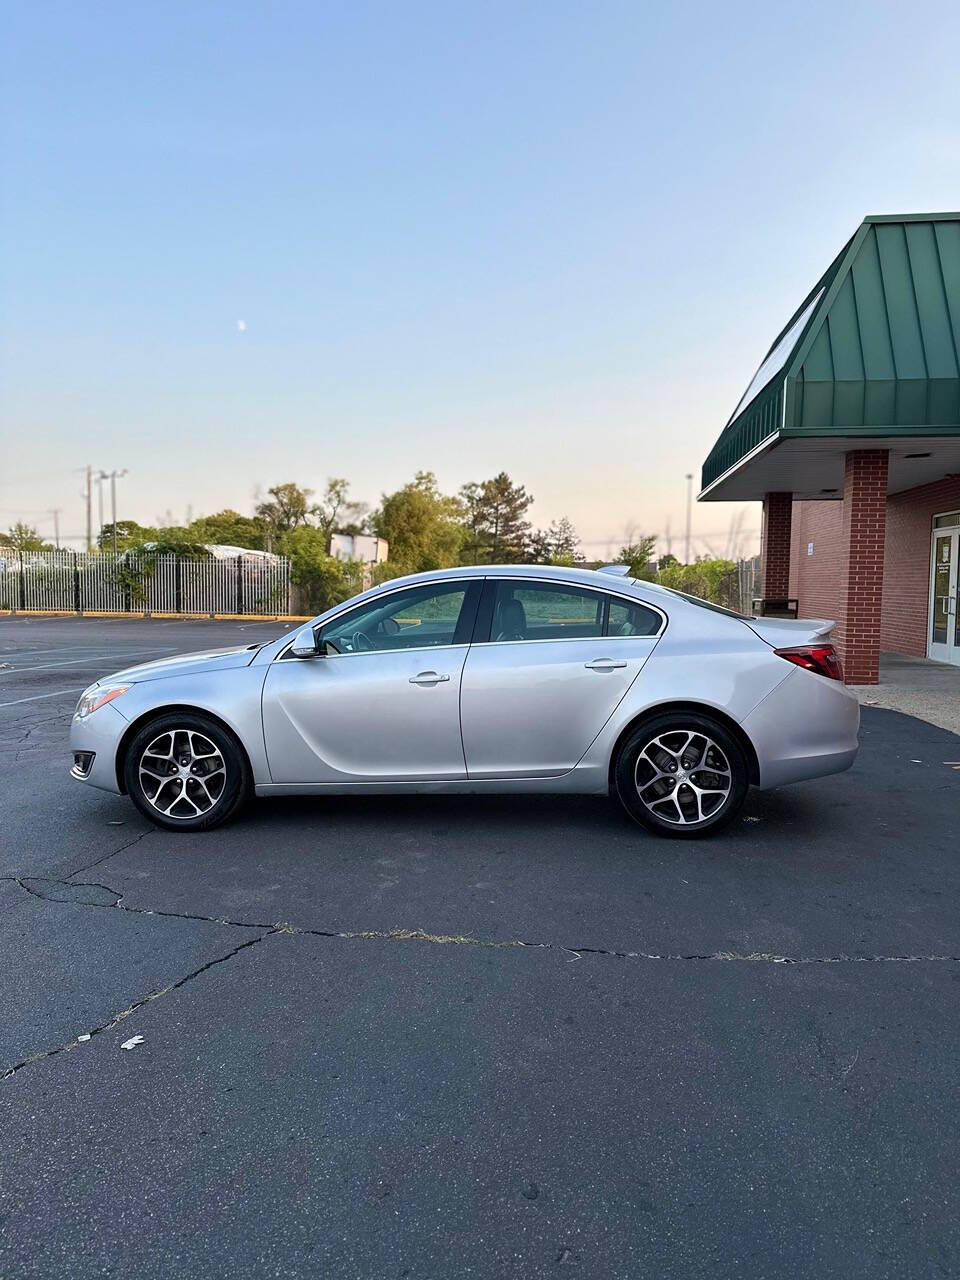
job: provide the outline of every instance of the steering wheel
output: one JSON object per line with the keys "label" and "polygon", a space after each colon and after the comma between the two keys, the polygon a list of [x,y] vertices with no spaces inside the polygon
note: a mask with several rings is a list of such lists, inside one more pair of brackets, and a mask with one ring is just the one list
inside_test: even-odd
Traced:
{"label": "steering wheel", "polygon": [[354,652],[363,651],[373,651],[375,648],[375,644],[363,630],[357,630],[352,637],[352,648]]}

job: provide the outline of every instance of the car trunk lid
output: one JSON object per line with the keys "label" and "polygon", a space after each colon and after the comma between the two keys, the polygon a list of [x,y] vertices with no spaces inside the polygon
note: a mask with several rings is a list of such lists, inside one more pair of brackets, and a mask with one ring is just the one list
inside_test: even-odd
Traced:
{"label": "car trunk lid", "polygon": [[745,624],[762,640],[776,649],[797,647],[826,642],[835,626],[834,621],[819,619],[786,619],[766,617],[760,618],[744,619]]}

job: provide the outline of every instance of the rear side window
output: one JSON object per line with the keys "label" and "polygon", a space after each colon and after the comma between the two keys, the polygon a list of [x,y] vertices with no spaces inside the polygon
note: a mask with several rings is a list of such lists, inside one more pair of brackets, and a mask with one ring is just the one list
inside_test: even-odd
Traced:
{"label": "rear side window", "polygon": [[653,636],[660,632],[662,621],[660,615],[641,604],[628,602],[624,600],[611,598],[609,603],[608,636]]}
{"label": "rear side window", "polygon": [[598,591],[561,584],[533,583],[516,580],[488,580],[484,604],[489,620],[489,630],[481,625],[478,639],[499,642],[572,639],[595,639],[607,636],[651,636],[659,633],[662,619],[654,610]]}

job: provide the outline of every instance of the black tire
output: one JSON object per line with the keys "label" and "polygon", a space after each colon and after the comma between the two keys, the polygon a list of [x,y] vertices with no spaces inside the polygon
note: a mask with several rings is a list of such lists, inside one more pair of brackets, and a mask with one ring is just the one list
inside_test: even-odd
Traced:
{"label": "black tire", "polygon": [[[706,713],[666,712],[644,722],[624,741],[615,763],[614,780],[617,795],[630,817],[648,829],[669,838],[695,838],[713,834],[728,824],[740,812],[749,784],[749,771],[742,747],[729,729]],[[673,781],[673,774],[679,774],[680,781]]]}
{"label": "black tire", "polygon": [[[142,814],[160,828],[181,832],[209,830],[228,822],[241,808],[251,791],[251,772],[245,752],[234,735],[213,720],[198,713],[173,713],[157,716],[140,728],[129,744],[124,761],[124,780],[128,794]],[[169,781],[162,781],[168,749],[171,769]],[[175,800],[178,791],[183,800]],[[207,753],[210,746],[216,754]]]}

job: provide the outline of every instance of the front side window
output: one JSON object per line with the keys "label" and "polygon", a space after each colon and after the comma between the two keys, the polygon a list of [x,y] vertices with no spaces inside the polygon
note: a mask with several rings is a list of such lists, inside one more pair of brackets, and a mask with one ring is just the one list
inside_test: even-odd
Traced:
{"label": "front side window", "polygon": [[653,610],[591,589],[551,583],[528,583],[515,580],[499,580],[492,584],[493,595],[490,639],[495,642],[600,638],[606,636],[651,636],[660,633],[661,617]]}
{"label": "front side window", "polygon": [[468,582],[460,582],[443,585],[430,584],[370,600],[322,627],[318,639],[335,653],[342,654],[445,646],[468,642],[471,620],[466,618],[465,602],[479,591],[479,583],[472,589]]}

